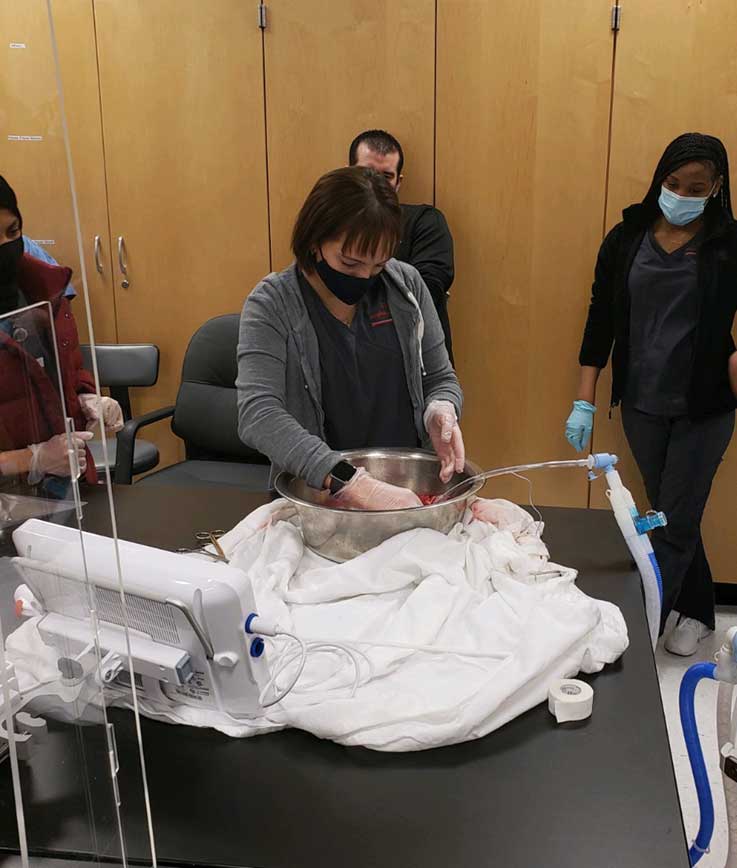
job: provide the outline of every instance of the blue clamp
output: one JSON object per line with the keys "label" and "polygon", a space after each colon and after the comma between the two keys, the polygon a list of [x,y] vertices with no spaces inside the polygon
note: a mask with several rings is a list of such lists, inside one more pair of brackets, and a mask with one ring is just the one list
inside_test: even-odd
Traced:
{"label": "blue clamp", "polygon": [[643,516],[638,516],[634,518],[634,524],[638,534],[642,535],[658,527],[663,527],[667,525],[667,518],[663,512],[650,512]]}
{"label": "blue clamp", "polygon": [[258,658],[264,653],[265,645],[264,641],[261,637],[257,637],[252,640],[250,646],[249,653],[252,658]]}
{"label": "blue clamp", "polygon": [[258,618],[258,613],[250,613],[245,622],[244,629],[247,634],[252,634],[251,625],[254,619]]}

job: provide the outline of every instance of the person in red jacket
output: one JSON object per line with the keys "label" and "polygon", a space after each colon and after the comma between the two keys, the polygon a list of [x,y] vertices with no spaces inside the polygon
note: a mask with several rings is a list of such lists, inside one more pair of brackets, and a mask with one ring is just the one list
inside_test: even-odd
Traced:
{"label": "person in red jacket", "polygon": [[[74,423],[73,446],[76,450],[81,473],[89,484],[98,480],[86,446],[93,433],[90,429],[101,421],[108,431],[120,430],[123,422],[121,408],[111,397],[97,398],[93,377],[83,366],[77,330],[66,289],[72,273],[70,269],[45,263],[23,253],[22,220],[15,194],[6,181],[0,176],[0,484],[11,482],[39,488],[45,494],[60,497],[72,472],[69,457],[69,442],[65,433],[64,410]],[[50,304],[28,310],[21,310],[39,302]],[[53,350],[52,318],[57,350]]]}

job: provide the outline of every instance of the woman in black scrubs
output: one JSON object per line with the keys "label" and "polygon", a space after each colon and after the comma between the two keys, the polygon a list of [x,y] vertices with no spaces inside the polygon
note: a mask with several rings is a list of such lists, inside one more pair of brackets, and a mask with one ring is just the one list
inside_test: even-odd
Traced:
{"label": "woman in black scrubs", "polygon": [[432,448],[439,458],[439,478],[445,483],[465,466],[465,452],[459,422],[463,393],[447,354],[443,331],[428,289],[416,269],[393,258],[401,230],[401,210],[395,191],[381,174],[363,167],[337,169],[321,177],[305,200],[295,223],[292,241],[295,262],[279,274],[268,275],[248,296],[241,315],[237,379],[240,439],[271,459],[272,473],[286,469],[315,489],[329,491],[346,509],[387,510],[422,506],[416,492],[374,477],[345,460],[343,451],[381,447]]}
{"label": "woman in black scrubs", "polygon": [[690,132],[676,138],[664,151],[645,199],[623,211],[623,220],[606,237],[599,252],[589,312],[580,353],[581,377],[577,399],[566,426],[566,438],[578,451],[588,446],[595,410],[596,383],[612,349],[613,384],[611,406],[621,404],[625,434],[643,478],[651,505],[666,514],[669,525],[653,532],[652,539],[663,577],[664,593],[661,633],[671,609],[680,614],[677,626],[665,641],[666,650],[685,656],[695,653],[699,641],[714,630],[714,600],[712,578],[699,529],[713,479],[734,431],[737,379],[737,355],[731,332],[737,301],[737,229],[732,213],[727,152],[719,138]]}

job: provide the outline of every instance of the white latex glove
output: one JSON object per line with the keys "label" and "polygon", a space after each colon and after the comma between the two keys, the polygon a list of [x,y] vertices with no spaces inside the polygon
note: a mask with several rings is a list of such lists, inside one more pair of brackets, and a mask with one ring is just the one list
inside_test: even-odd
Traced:
{"label": "white latex glove", "polygon": [[[32,456],[28,477],[29,484],[35,484],[48,475],[71,477],[70,459],[66,434],[59,434],[42,443],[29,445]],[[91,440],[93,436],[92,432],[84,431],[71,434],[73,447],[76,451],[79,464],[80,472],[84,473],[86,469],[86,457],[85,442]]]}
{"label": "white latex glove", "polygon": [[415,493],[408,489],[386,483],[373,477],[363,468],[359,468],[353,477],[334,497],[338,506],[349,509],[377,511],[409,508],[422,506],[420,499]]}
{"label": "white latex glove", "polygon": [[440,479],[443,483],[447,483],[455,472],[461,473],[465,466],[465,448],[454,405],[448,401],[432,401],[425,410],[423,419],[425,428],[429,435],[433,446],[441,462]]}
{"label": "white latex glove", "polygon": [[102,418],[106,433],[115,433],[121,430],[124,425],[123,413],[119,403],[112,398],[103,395],[99,400],[96,394],[80,394],[78,398],[84,415],[87,420],[87,431],[92,431]]}

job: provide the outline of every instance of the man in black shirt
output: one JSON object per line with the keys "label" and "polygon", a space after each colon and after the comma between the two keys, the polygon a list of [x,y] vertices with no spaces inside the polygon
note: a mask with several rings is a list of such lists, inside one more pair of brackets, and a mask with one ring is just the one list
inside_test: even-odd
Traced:
{"label": "man in black shirt", "polygon": [[[395,254],[396,258],[412,265],[418,270],[428,288],[435,305],[443,329],[448,356],[453,364],[451,332],[447,306],[449,290],[454,278],[453,241],[443,214],[431,205],[412,205],[402,204],[403,222],[401,242]],[[349,164],[371,168],[383,174],[392,187],[398,192],[401,186],[404,157],[402,147],[396,138],[383,130],[369,130],[361,133],[351,143],[349,151]]]}

